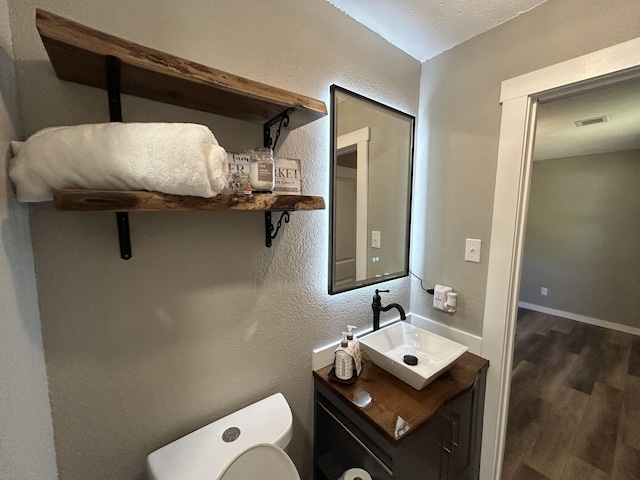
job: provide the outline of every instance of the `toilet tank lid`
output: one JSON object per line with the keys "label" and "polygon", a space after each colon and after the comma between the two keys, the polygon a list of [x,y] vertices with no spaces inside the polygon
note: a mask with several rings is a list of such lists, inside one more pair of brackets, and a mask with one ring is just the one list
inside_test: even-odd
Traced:
{"label": "toilet tank lid", "polygon": [[284,449],[291,439],[292,425],[292,414],[289,406],[282,393],[277,393],[233,413],[199,429],[151,453],[147,458],[147,468],[152,480],[183,480],[218,479],[235,458],[252,446],[265,443],[274,444]]}

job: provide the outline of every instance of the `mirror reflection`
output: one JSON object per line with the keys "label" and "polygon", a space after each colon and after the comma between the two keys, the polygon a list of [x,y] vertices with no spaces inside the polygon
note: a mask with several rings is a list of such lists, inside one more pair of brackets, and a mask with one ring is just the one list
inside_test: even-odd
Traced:
{"label": "mirror reflection", "polygon": [[332,294],[408,275],[409,231],[414,124],[414,117],[333,84],[331,88],[331,132],[332,148],[330,245],[329,292]]}

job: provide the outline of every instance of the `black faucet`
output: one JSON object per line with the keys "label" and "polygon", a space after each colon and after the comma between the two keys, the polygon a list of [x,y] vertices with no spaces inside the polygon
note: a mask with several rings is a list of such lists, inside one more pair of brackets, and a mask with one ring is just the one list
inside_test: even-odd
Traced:
{"label": "black faucet", "polygon": [[380,326],[380,311],[384,312],[388,311],[393,308],[395,308],[399,311],[401,320],[406,320],[406,316],[404,310],[400,305],[396,303],[392,303],[383,308],[381,300],[379,293],[384,292],[389,292],[389,290],[380,290],[376,289],[373,298],[372,304],[373,314],[373,330],[375,331],[379,330]]}

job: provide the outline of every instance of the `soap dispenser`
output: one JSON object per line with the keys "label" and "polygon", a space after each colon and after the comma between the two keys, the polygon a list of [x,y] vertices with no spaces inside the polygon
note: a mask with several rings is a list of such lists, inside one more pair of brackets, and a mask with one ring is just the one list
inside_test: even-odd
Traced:
{"label": "soap dispenser", "polygon": [[342,332],[343,336],[340,346],[335,350],[334,370],[336,378],[343,381],[348,381],[352,379],[354,366],[352,357],[348,352],[349,343],[347,339],[347,332]]}
{"label": "soap dispenser", "polygon": [[347,326],[348,331],[347,336],[347,340],[349,344],[350,352],[354,362],[354,367],[356,371],[356,375],[360,375],[362,368],[362,359],[360,347],[359,342],[357,338],[353,333],[353,331],[356,327],[352,325]]}

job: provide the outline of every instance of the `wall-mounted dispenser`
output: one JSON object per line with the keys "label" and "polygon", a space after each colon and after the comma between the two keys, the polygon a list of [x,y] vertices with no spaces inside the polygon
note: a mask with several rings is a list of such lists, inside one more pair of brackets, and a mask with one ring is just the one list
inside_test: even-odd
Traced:
{"label": "wall-mounted dispenser", "polygon": [[446,301],[444,305],[446,311],[450,313],[452,313],[456,311],[457,303],[457,293],[453,292],[449,292],[446,294],[447,298]]}

